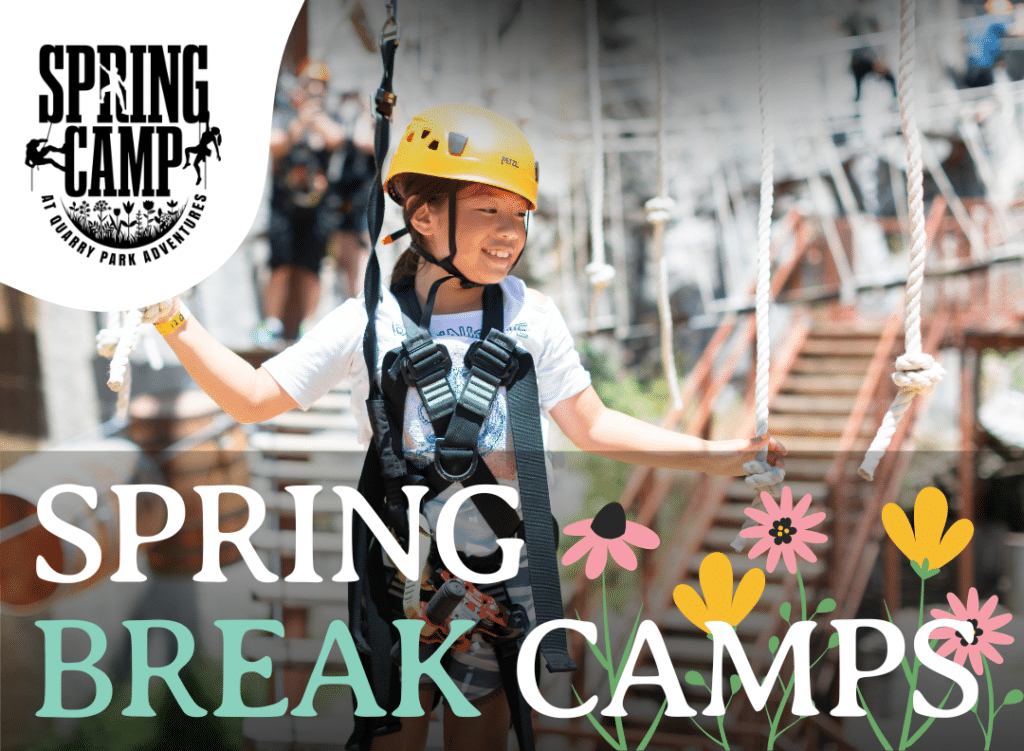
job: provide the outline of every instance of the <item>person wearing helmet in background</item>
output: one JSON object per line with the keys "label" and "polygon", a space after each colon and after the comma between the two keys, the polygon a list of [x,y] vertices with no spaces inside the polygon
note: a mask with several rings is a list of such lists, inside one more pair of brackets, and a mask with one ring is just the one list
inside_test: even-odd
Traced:
{"label": "person wearing helmet in background", "polygon": [[288,104],[275,109],[270,148],[272,167],[272,187],[268,236],[270,247],[269,263],[271,274],[263,296],[263,320],[253,335],[256,346],[275,349],[283,343],[286,316],[290,305],[298,306],[298,320],[305,324],[314,316],[320,297],[320,270],[331,228],[322,201],[328,187],[326,173],[330,155],[344,144],[345,134],[340,124],[325,111],[324,104],[330,73],[326,64],[310,61],[300,71]]}
{"label": "person wearing helmet in background", "polygon": [[[469,571],[494,571],[499,537],[526,536],[516,575],[500,584],[479,587],[480,597],[506,616],[482,619],[461,644],[464,651],[448,650],[441,660],[448,678],[479,713],[473,717],[444,712],[445,748],[505,748],[518,689],[501,680],[510,642],[535,625],[550,592],[538,592],[536,580],[555,568],[553,536],[543,466],[536,463],[548,417],[582,450],[639,464],[733,476],[766,445],[769,463],[781,466],[785,449],[773,438],[710,441],[657,427],[605,407],[591,384],[563,318],[553,302],[510,273],[526,247],[528,214],[536,207],[538,166],[526,137],[512,122],[486,109],[446,104],[417,114],[398,141],[385,183],[386,192],[401,205],[411,245],[398,259],[390,279],[371,300],[372,326],[362,299],[350,299],[328,314],[302,339],[256,369],[216,341],[175,303],[157,325],[194,379],[231,415],[242,422],[262,421],[294,407],[307,409],[344,377],[353,379],[353,402],[363,441],[371,443],[359,490],[391,526],[399,542],[418,532],[433,538],[444,502],[458,488],[478,483],[517,487],[521,502],[515,510],[504,504],[505,518],[477,497],[459,507],[454,528],[455,546]],[[375,546],[370,548],[349,607],[357,607],[350,627],[368,662],[378,703],[390,711],[388,688],[393,666],[385,651],[395,640],[387,621],[423,613],[421,598],[431,598],[430,587],[408,586]],[[421,717],[358,718],[354,742],[361,749],[423,749],[430,709],[441,696],[430,680],[420,682]],[[409,529],[402,509],[391,506],[395,489],[378,487],[397,476],[379,460],[389,450],[388,463],[399,463],[399,485],[426,484],[419,529]],[[445,578],[432,554],[422,578],[433,586]],[[516,733],[531,733],[528,707]],[[374,410],[377,403],[388,403],[386,416]],[[565,654],[558,669],[573,669]],[[556,574],[553,595],[561,612]]]}

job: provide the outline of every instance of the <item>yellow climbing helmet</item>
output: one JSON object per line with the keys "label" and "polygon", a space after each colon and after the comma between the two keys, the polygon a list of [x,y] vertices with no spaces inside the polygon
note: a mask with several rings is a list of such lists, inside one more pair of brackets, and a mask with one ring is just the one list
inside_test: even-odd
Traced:
{"label": "yellow climbing helmet", "polygon": [[414,173],[486,184],[518,194],[529,201],[531,210],[535,209],[538,185],[538,166],[528,141],[520,129],[509,120],[485,108],[454,104],[431,107],[415,116],[396,147],[383,188],[395,201],[401,203],[403,199],[393,180],[401,174]]}

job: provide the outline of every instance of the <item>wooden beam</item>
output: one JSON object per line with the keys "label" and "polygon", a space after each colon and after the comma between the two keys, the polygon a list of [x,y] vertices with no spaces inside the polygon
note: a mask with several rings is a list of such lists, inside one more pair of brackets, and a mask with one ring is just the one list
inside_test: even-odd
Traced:
{"label": "wooden beam", "polygon": [[[976,464],[977,456],[975,443],[976,433],[977,392],[981,358],[980,352],[970,349],[962,349],[961,354],[960,383],[960,409],[959,418],[961,435],[958,468],[958,476],[961,493],[960,502],[960,516],[974,523],[977,470]],[[958,558],[958,570],[957,587],[961,601],[965,602],[969,590],[974,584],[974,546],[973,538],[965,550]]]}

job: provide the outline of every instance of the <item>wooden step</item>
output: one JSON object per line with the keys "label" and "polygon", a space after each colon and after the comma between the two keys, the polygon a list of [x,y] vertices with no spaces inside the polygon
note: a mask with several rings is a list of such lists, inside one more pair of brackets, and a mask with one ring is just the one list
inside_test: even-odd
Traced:
{"label": "wooden step", "polygon": [[326,713],[311,717],[296,717],[289,714],[278,717],[246,717],[243,721],[242,728],[245,748],[257,751],[279,751],[285,749],[291,749],[295,751],[344,751],[347,738],[353,727],[352,711],[340,716]]}
{"label": "wooden step", "polygon": [[279,604],[289,607],[336,606],[345,606],[348,600],[348,583],[331,581],[330,577],[338,572],[317,571],[326,581],[316,583],[279,581],[266,583],[257,581],[249,586],[254,600],[274,604]]}
{"label": "wooden step", "polygon": [[854,337],[879,339],[884,331],[885,320],[867,321],[859,319],[843,321],[825,319],[816,321],[811,325],[811,336],[818,337]]}
{"label": "wooden step", "polygon": [[779,393],[771,402],[770,409],[773,416],[782,413],[806,413],[824,415],[839,415],[848,416],[852,411],[855,405],[856,395],[811,395],[795,393]]}
{"label": "wooden step", "polygon": [[[796,436],[780,434],[776,436],[791,454],[835,455],[838,451],[840,442],[839,437]],[[864,453],[870,445],[871,438],[865,435],[854,440],[849,450],[855,453]]]}
{"label": "wooden step", "polygon": [[[728,553],[733,571],[734,583],[738,583],[744,574],[754,568],[762,568],[764,556],[760,556],[755,560],[750,560],[746,554]],[[820,556],[816,562],[809,562],[798,557],[799,566],[805,583],[816,582],[823,577],[826,572],[826,562]],[[766,580],[779,581],[786,577],[792,576],[783,564],[779,564],[773,573],[765,572]],[[700,554],[693,557],[690,562],[691,571],[698,572],[700,564],[704,558],[704,554]]]}
{"label": "wooden step", "polygon": [[344,452],[329,455],[325,453],[316,457],[317,461],[308,461],[273,459],[262,459],[250,458],[249,463],[250,473],[255,476],[277,479],[282,482],[292,482],[296,484],[325,484],[330,483],[354,485],[359,479],[364,458],[362,453]]}
{"label": "wooden step", "polygon": [[351,392],[340,391],[330,391],[318,400],[310,407],[310,411],[317,411],[322,412],[326,411],[347,412],[351,412],[352,401]]}
{"label": "wooden step", "polygon": [[[260,550],[282,552],[294,555],[296,548],[296,532],[292,530],[281,530],[259,529],[252,535],[251,539],[253,546]],[[342,554],[346,543],[344,535],[333,532],[314,532],[312,534],[312,542],[313,550],[317,553],[323,553]]]}
{"label": "wooden step", "polygon": [[878,342],[876,338],[843,337],[816,337],[812,335],[805,341],[801,351],[801,355],[824,355],[832,357],[839,356],[870,356],[874,355]]}
{"label": "wooden step", "polygon": [[840,375],[864,375],[870,362],[870,358],[866,356],[850,357],[841,357],[827,358],[806,356],[808,357],[798,357],[791,368],[791,372],[798,373]]}
{"label": "wooden step", "polygon": [[781,389],[781,393],[796,393],[810,395],[817,395],[821,394],[847,396],[856,396],[860,389],[864,380],[861,375],[817,374],[800,374],[790,373],[783,382]]}
{"label": "wooden step", "polygon": [[[787,446],[789,453],[785,458],[786,468],[786,478],[783,484],[792,484],[799,481],[816,482],[822,482],[830,470],[834,457],[828,456],[812,456],[798,452]],[[853,467],[851,471],[855,476],[857,467]]]}
{"label": "wooden step", "polygon": [[[827,486],[821,482],[795,481],[784,481],[783,485],[789,487],[795,503],[806,494],[810,494],[816,503],[824,503],[828,492]],[[736,500],[742,503],[754,500],[755,495],[743,480],[736,480],[728,487],[727,498]],[[736,504],[725,504],[726,508]],[[790,474],[787,468],[787,476]]]}
{"label": "wooden step", "polygon": [[285,430],[311,432],[328,430],[350,432],[356,435],[358,428],[355,416],[350,412],[330,412],[290,410],[258,425],[263,430]]}
{"label": "wooden step", "polygon": [[[773,435],[787,435],[830,436],[837,437],[842,435],[849,421],[848,415],[825,415],[785,413],[769,415],[769,428]],[[862,423],[860,432],[866,435],[870,427]]]}
{"label": "wooden step", "polygon": [[[704,632],[691,622],[676,607],[666,611],[658,625],[664,635],[669,634],[695,637],[704,639],[710,648],[711,642],[703,636]],[[737,626],[737,632],[742,642],[748,638],[759,636],[764,630],[770,628],[774,613],[753,611]]]}
{"label": "wooden step", "polygon": [[[271,491],[261,494],[268,512],[273,511],[294,517],[295,513],[295,497],[290,493],[281,489],[281,491]],[[324,487],[315,495],[313,511],[314,515],[333,515],[340,514],[342,510],[340,499],[329,487]]]}
{"label": "wooden step", "polygon": [[[739,531],[739,527],[716,527],[708,530],[701,540],[701,549],[704,554],[714,551],[729,553],[735,553],[732,543]],[[823,544],[812,546],[816,556],[820,558],[829,554],[831,546],[828,542]],[[756,540],[743,538],[746,545],[745,551],[749,551]],[[823,525],[824,521],[815,526],[816,530]],[[762,556],[758,559],[763,561],[765,556]]]}
{"label": "wooden step", "polygon": [[313,434],[265,432],[261,431],[250,436],[249,441],[250,448],[266,453],[315,454],[326,452],[350,452],[362,455],[366,450],[359,442],[354,432],[344,431],[325,431]]}

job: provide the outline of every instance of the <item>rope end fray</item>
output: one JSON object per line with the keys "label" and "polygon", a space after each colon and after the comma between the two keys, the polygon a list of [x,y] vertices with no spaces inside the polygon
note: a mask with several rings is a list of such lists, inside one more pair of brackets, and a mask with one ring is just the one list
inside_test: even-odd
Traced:
{"label": "rope end fray", "polygon": [[872,482],[875,470],[893,438],[898,424],[916,394],[929,395],[946,374],[943,366],[927,353],[906,353],[897,359],[892,379],[898,388],[899,392],[886,414],[866,454],[858,471],[859,477]]}

